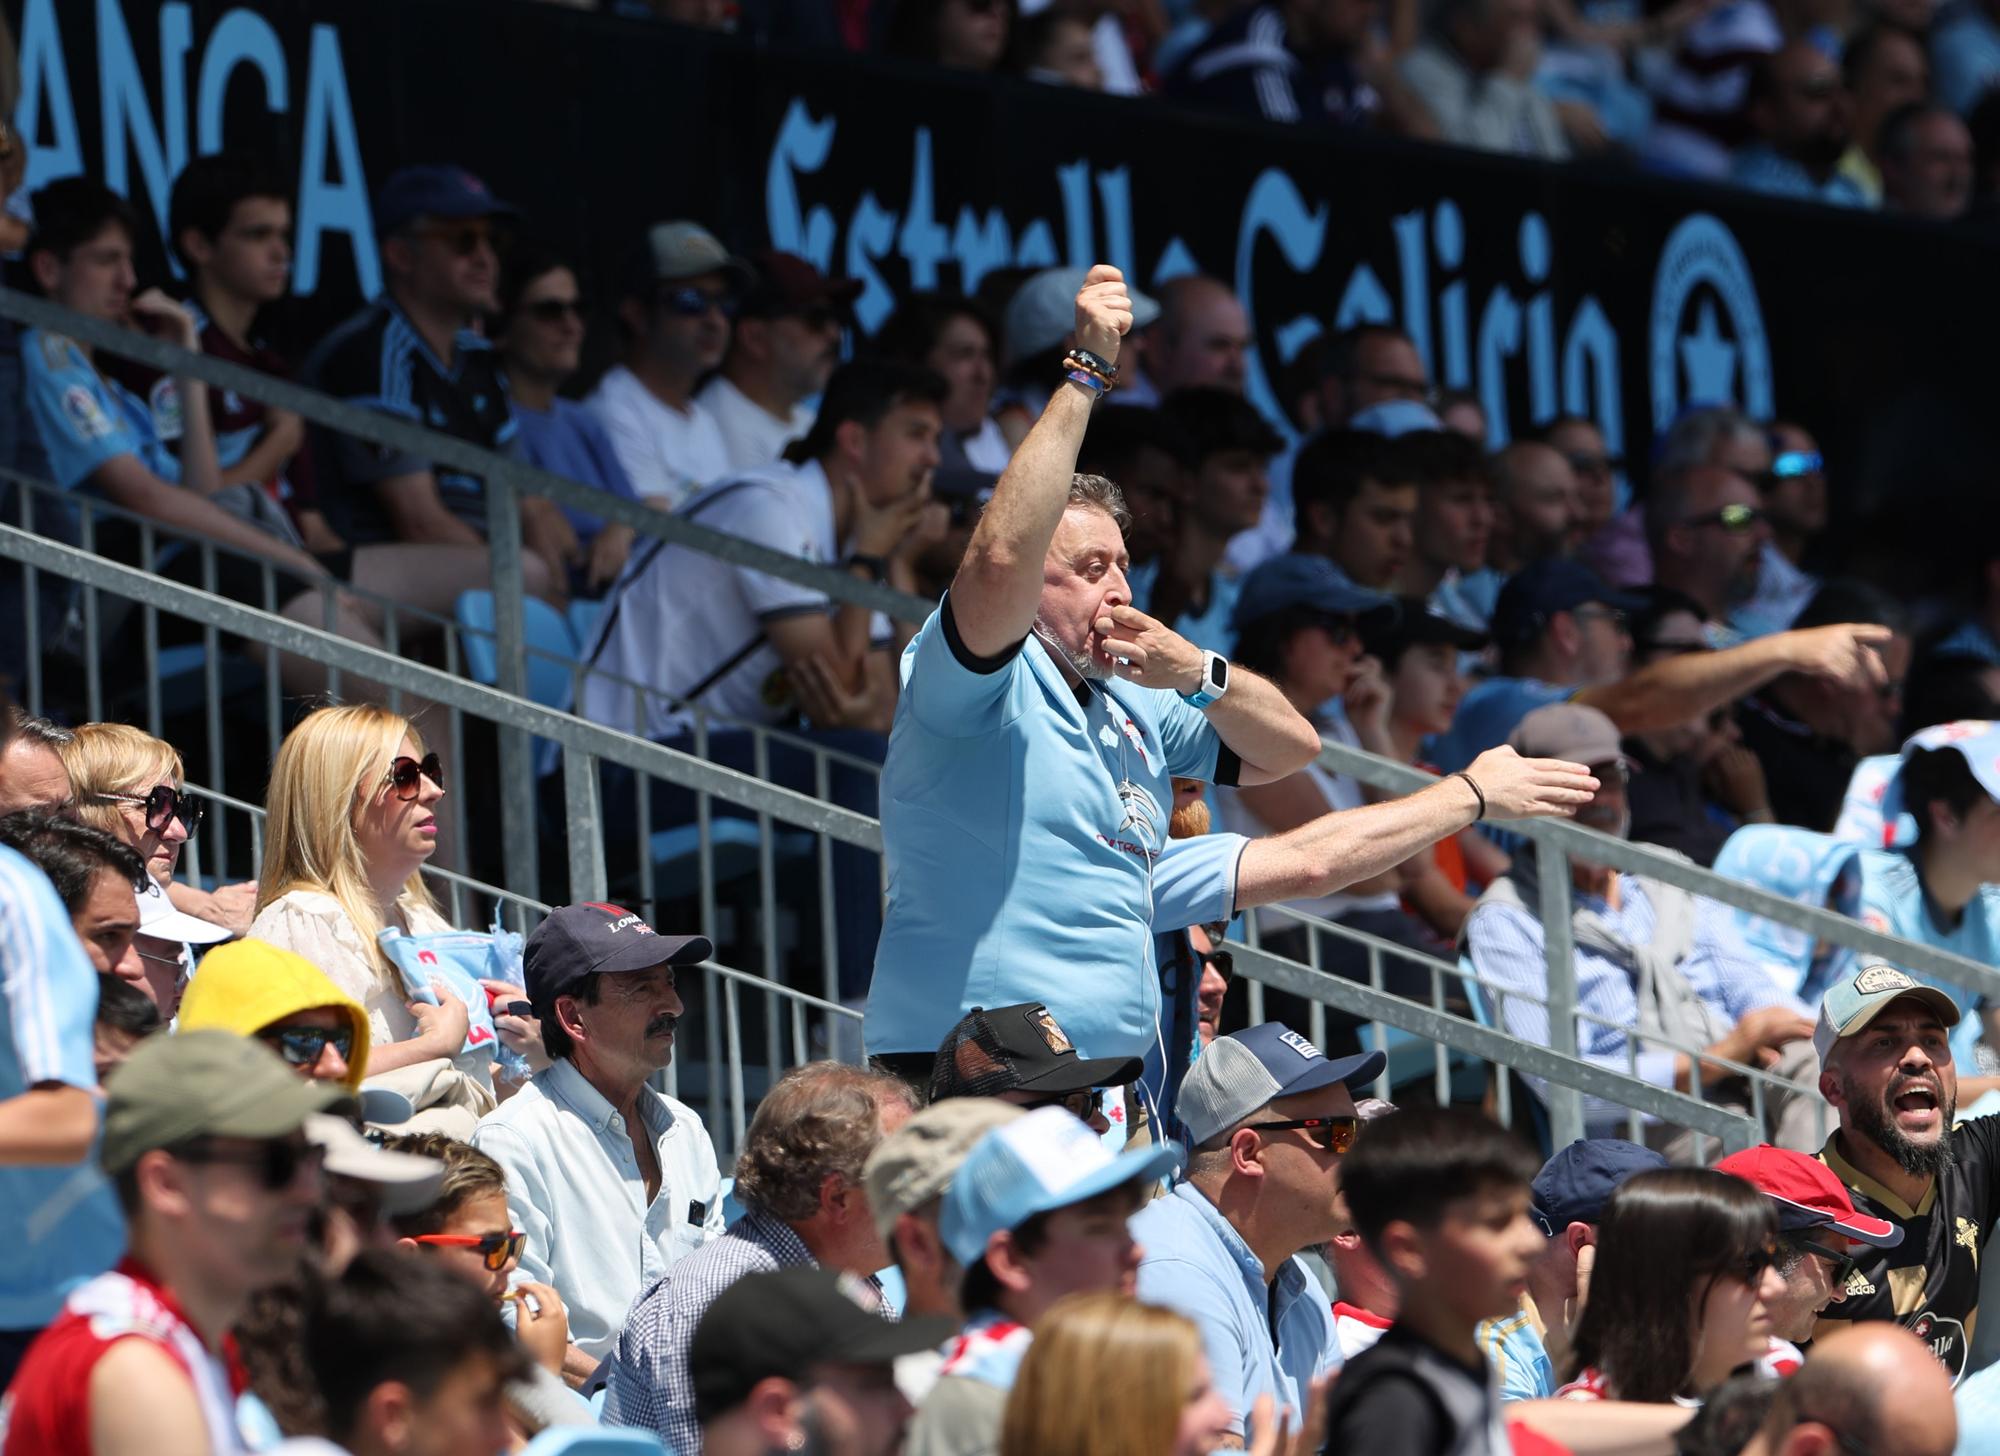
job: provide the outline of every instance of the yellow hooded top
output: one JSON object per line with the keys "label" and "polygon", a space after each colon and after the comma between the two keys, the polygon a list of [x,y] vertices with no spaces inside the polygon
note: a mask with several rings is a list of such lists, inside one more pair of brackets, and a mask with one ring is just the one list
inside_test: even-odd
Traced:
{"label": "yellow hooded top", "polygon": [[176,1022],[178,1032],[215,1027],[247,1036],[303,1010],[325,1007],[337,1008],[347,1015],[354,1029],[353,1051],[348,1058],[347,1087],[357,1092],[366,1073],[370,1040],[369,1020],[365,1009],[310,962],[296,954],[261,940],[245,939],[209,950],[185,989]]}

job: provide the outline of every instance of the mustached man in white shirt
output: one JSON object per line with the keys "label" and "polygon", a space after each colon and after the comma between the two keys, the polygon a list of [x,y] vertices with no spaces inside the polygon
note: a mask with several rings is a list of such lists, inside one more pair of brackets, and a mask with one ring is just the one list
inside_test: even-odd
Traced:
{"label": "mustached man in white shirt", "polygon": [[687,220],[653,224],[625,281],[616,316],[625,345],[623,361],[608,371],[584,403],[603,425],[638,497],[669,510],[731,470],[722,429],[693,394],[701,379],[721,363],[729,347],[737,305],[754,278],[750,268],[700,225]]}
{"label": "mustached man in white shirt", "polygon": [[813,405],[839,363],[842,332],[862,282],[854,279],[830,280],[804,259],[787,252],[766,249],[750,257],[757,278],[738,310],[729,349],[718,372],[701,389],[696,400],[718,424],[732,472],[760,468],[777,462],[788,444],[809,432],[816,414]]}

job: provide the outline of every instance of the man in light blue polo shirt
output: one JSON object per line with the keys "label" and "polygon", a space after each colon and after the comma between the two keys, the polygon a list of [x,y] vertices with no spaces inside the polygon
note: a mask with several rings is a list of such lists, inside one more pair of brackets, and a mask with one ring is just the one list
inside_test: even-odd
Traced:
{"label": "man in light blue polo shirt", "polygon": [[[1862,921],[1873,929],[1957,953],[1991,966],[2000,966],[2000,723],[1972,720],[1939,725],[1915,734],[1904,745],[1901,762],[1882,798],[1882,823],[1893,826],[1904,812],[1916,823],[1916,842],[1904,848],[1862,852]],[[1965,988],[1918,975],[1940,985],[1962,1004],[1976,999]]]}
{"label": "man in light blue polo shirt", "polygon": [[1312,1043],[1278,1023],[1266,1023],[1212,1042],[1187,1076],[1174,1109],[1193,1145],[1185,1181],[1132,1219],[1132,1230],[1144,1250],[1137,1281],[1139,1298],[1177,1310],[1198,1325],[1216,1388],[1236,1411],[1235,1431],[1249,1444],[1248,1416],[1257,1398],[1267,1394],[1296,1427],[1311,1380],[1342,1363],[1330,1303],[1297,1255],[1340,1232],[1336,1168],[1360,1126],[1350,1088],[1372,1082],[1386,1064],[1380,1051],[1329,1062]]}
{"label": "man in light blue polo shirt", "polygon": [[1157,1037],[1159,991],[1152,950],[1154,863],[1167,837],[1173,775],[1226,783],[1268,783],[1298,770],[1318,751],[1318,736],[1276,688],[1130,607],[1120,494],[1109,481],[1072,473],[1078,446],[1131,319],[1131,299],[1117,270],[1100,264],[1088,277],[1076,303],[1077,358],[997,485],[948,594],[903,655],[901,693],[882,783],[882,825],[890,889],[864,1027],[868,1051],[908,1077],[922,1078],[943,1036],[973,1006],[1043,1001],[1087,1056],[1141,1056]]}
{"label": "man in light blue polo shirt", "polygon": [[39,869],[17,852],[0,846],[0,1243],[10,1255],[0,1266],[0,1388],[4,1388],[34,1335],[54,1319],[70,1291],[113,1266],[125,1247],[125,1229],[115,1198],[93,1155],[100,1119],[93,1052],[98,978],[52,886]]}

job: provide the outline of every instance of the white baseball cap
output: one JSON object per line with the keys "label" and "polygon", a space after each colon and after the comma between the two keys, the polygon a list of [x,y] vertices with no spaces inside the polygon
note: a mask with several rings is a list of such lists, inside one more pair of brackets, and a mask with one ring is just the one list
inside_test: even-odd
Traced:
{"label": "white baseball cap", "polygon": [[135,892],[140,919],[139,934],[166,941],[202,945],[212,944],[232,938],[234,932],[228,928],[179,911],[174,907],[160,884],[148,878],[145,887]]}

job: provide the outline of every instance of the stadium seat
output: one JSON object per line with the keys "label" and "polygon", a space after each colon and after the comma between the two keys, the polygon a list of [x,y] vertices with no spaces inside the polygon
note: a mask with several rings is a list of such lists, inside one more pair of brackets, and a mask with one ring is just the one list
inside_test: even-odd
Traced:
{"label": "stadium seat", "polygon": [[[568,712],[573,698],[572,666],[580,650],[569,619],[548,603],[532,596],[524,600],[523,631],[528,650],[526,695],[538,704]],[[460,594],[454,615],[461,630],[466,672],[476,681],[491,686],[498,681],[495,599],[491,591],[473,590]]]}

